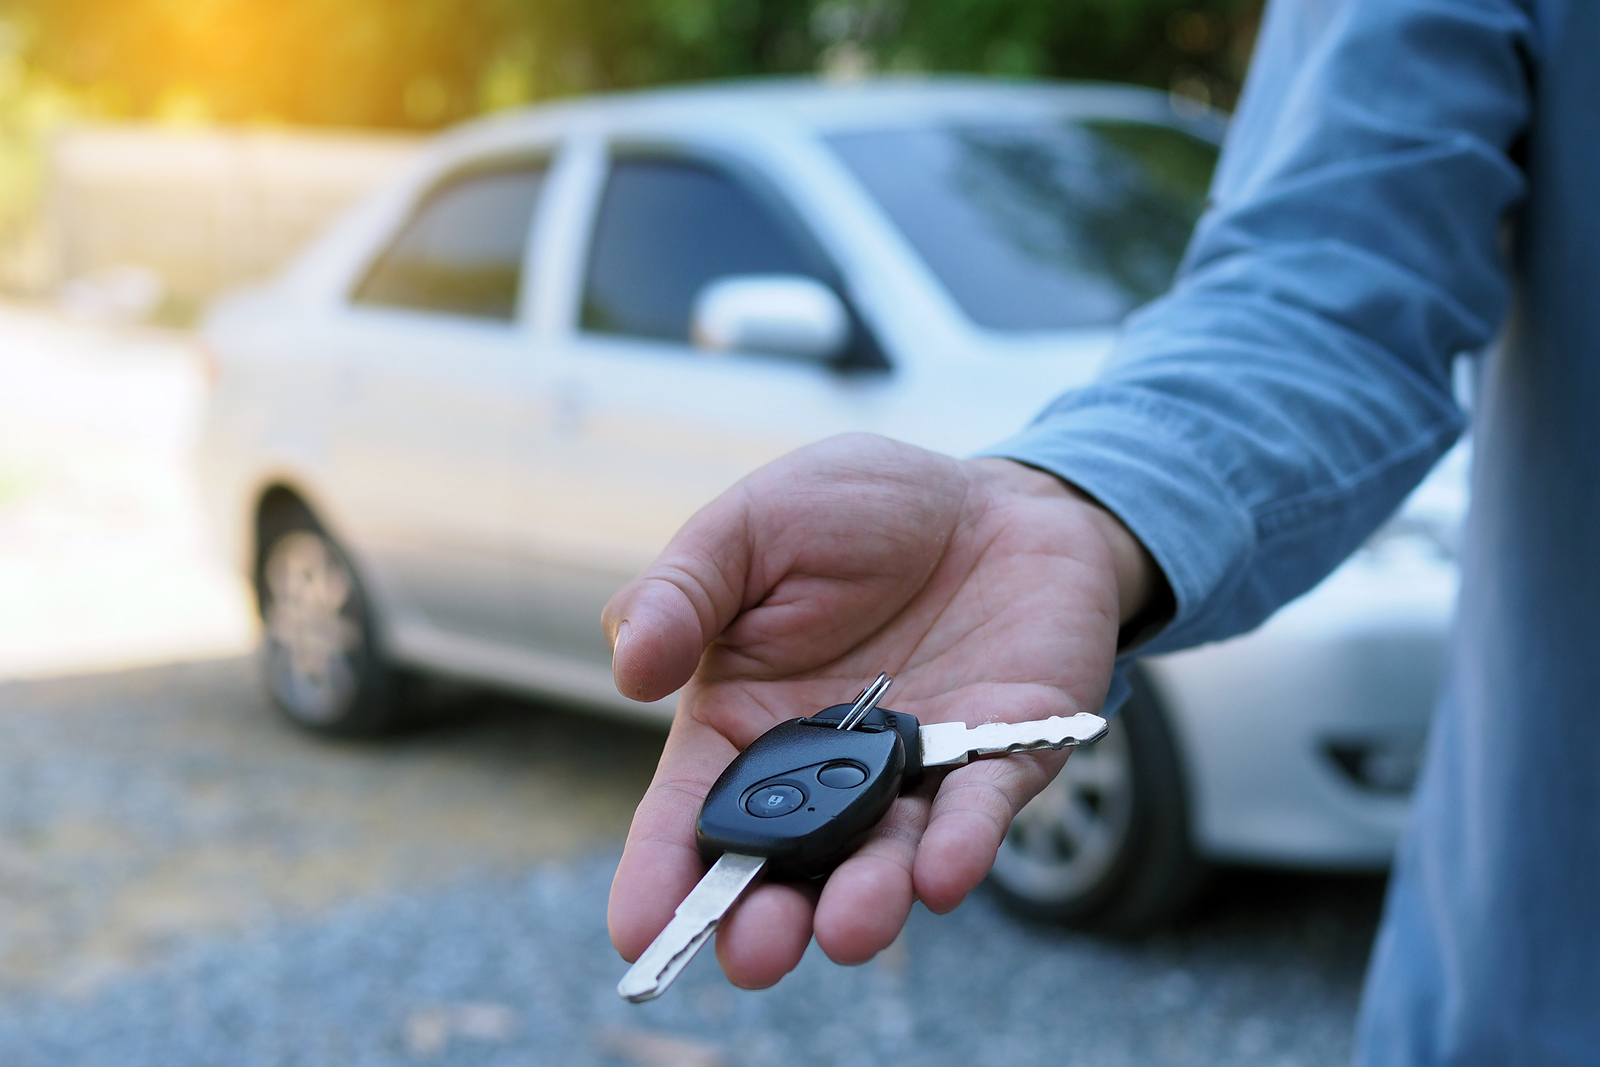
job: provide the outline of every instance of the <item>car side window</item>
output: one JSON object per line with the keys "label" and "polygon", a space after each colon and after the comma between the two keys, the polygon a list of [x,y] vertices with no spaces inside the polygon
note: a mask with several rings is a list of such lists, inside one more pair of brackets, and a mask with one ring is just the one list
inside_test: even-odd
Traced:
{"label": "car side window", "polygon": [[422,198],[404,226],[375,261],[352,295],[352,302],[505,321],[513,319],[521,286],[529,228],[547,167],[545,160],[524,159],[492,163],[457,172],[441,180]]}
{"label": "car side window", "polygon": [[719,277],[742,274],[800,274],[836,287],[836,279],[818,253],[808,248],[791,223],[745,183],[715,164],[679,158],[615,158],[600,203],[585,280],[580,325],[586,331],[688,343],[693,300],[706,284]]}

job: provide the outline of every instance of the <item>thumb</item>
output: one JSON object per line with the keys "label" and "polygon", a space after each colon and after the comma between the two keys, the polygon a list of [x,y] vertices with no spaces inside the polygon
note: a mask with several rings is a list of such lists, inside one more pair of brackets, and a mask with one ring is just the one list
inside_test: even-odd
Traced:
{"label": "thumb", "polygon": [[602,624],[612,647],[614,681],[620,694],[638,701],[656,701],[679,689],[693,674],[704,651],[741,612],[751,569],[752,553],[742,494],[730,493],[712,503],[691,519],[650,567],[613,597],[602,613]]}

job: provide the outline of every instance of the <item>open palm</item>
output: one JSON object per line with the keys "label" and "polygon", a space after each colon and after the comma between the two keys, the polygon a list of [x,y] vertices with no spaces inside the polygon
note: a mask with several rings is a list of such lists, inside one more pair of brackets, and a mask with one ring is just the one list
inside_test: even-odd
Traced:
{"label": "open palm", "polygon": [[[1018,721],[1099,709],[1109,681],[1119,624],[1142,599],[1140,549],[1115,519],[1053,477],[1004,460],[958,461],[880,438],[850,435],[803,449],[757,471],[693,517],[647,572],[617,595],[604,612],[618,687],[627,696],[652,701],[683,685],[676,718],[654,781],[636,813],[610,899],[613,943],[629,961],[643,951],[706,869],[694,843],[698,808],[717,777],[738,752],[773,725],[847,700],[882,670],[897,680],[883,705],[930,721]],[[893,941],[916,898],[940,913],[955,907],[986,875],[1013,816],[1061,768],[1067,753],[1048,752],[962,766],[898,800],[864,846],[821,885],[760,884],[728,915],[718,933],[717,954],[731,981],[751,988],[769,986],[795,966],[811,937],[838,963],[862,963]]]}

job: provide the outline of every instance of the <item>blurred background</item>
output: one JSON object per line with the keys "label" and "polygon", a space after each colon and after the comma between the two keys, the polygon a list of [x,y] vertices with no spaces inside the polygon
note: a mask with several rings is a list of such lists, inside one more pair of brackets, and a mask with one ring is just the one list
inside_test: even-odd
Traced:
{"label": "blurred background", "polygon": [[923,5],[898,2],[718,0],[600,4],[569,0],[323,0],[180,2],[176,0],[9,0],[0,6],[0,286],[34,295],[108,267],[145,265],[161,280],[160,314],[182,323],[217,289],[268,273],[350,201],[391,173],[420,135],[470,117],[552,98],[715,78],[818,73],[843,79],[872,73],[937,71],[1123,81],[1158,87],[1225,110],[1233,106],[1253,42],[1259,0],[959,0]]}
{"label": "blurred background", "polygon": [[[1181,919],[1115,938],[1025,916],[1005,894],[979,893],[951,918],[918,911],[902,940],[872,964],[846,972],[813,955],[778,989],[754,995],[728,989],[708,952],[664,1000],[640,1009],[615,1000],[621,968],[603,932],[604,893],[630,814],[660,754],[660,728],[596,718],[564,702],[450,684],[427,692],[420,720],[387,738],[335,740],[304,731],[274,712],[254,653],[262,634],[250,581],[210,546],[194,464],[217,367],[195,332],[209,301],[271,276],[345,212],[417,160],[432,133],[469,119],[561,98],[726,78],[811,74],[833,84],[932,73],[1124,82],[1168,93],[1179,116],[1234,106],[1255,35],[1258,0],[378,0],[0,0],[0,1060],[8,1064],[632,1064],[650,1067],[758,1063],[1332,1064],[1346,1062],[1358,983],[1380,904],[1381,875],[1220,867]],[[1374,770],[1361,761],[1393,756],[1355,737],[1327,750],[1359,787],[1404,792],[1411,772]]]}

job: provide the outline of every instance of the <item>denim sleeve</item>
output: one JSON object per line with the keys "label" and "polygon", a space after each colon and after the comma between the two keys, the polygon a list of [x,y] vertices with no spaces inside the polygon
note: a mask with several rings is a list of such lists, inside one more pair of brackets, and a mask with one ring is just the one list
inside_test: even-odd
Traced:
{"label": "denim sleeve", "polygon": [[1139,652],[1166,651],[1243,632],[1321,579],[1378,527],[1456,438],[1464,421],[1449,388],[1451,360],[1489,344],[1507,310],[1509,283],[1503,232],[1525,184],[1510,155],[1525,127],[1536,60],[1530,13],[1515,0],[1278,0],[1269,11],[1239,114],[1230,130],[1211,196],[1171,293],[1129,318],[1108,368],[1093,384],[1056,399],[1026,431],[986,451],[1051,471],[1095,496],[1130,527],[1164,570],[1177,601],[1173,621]]}

